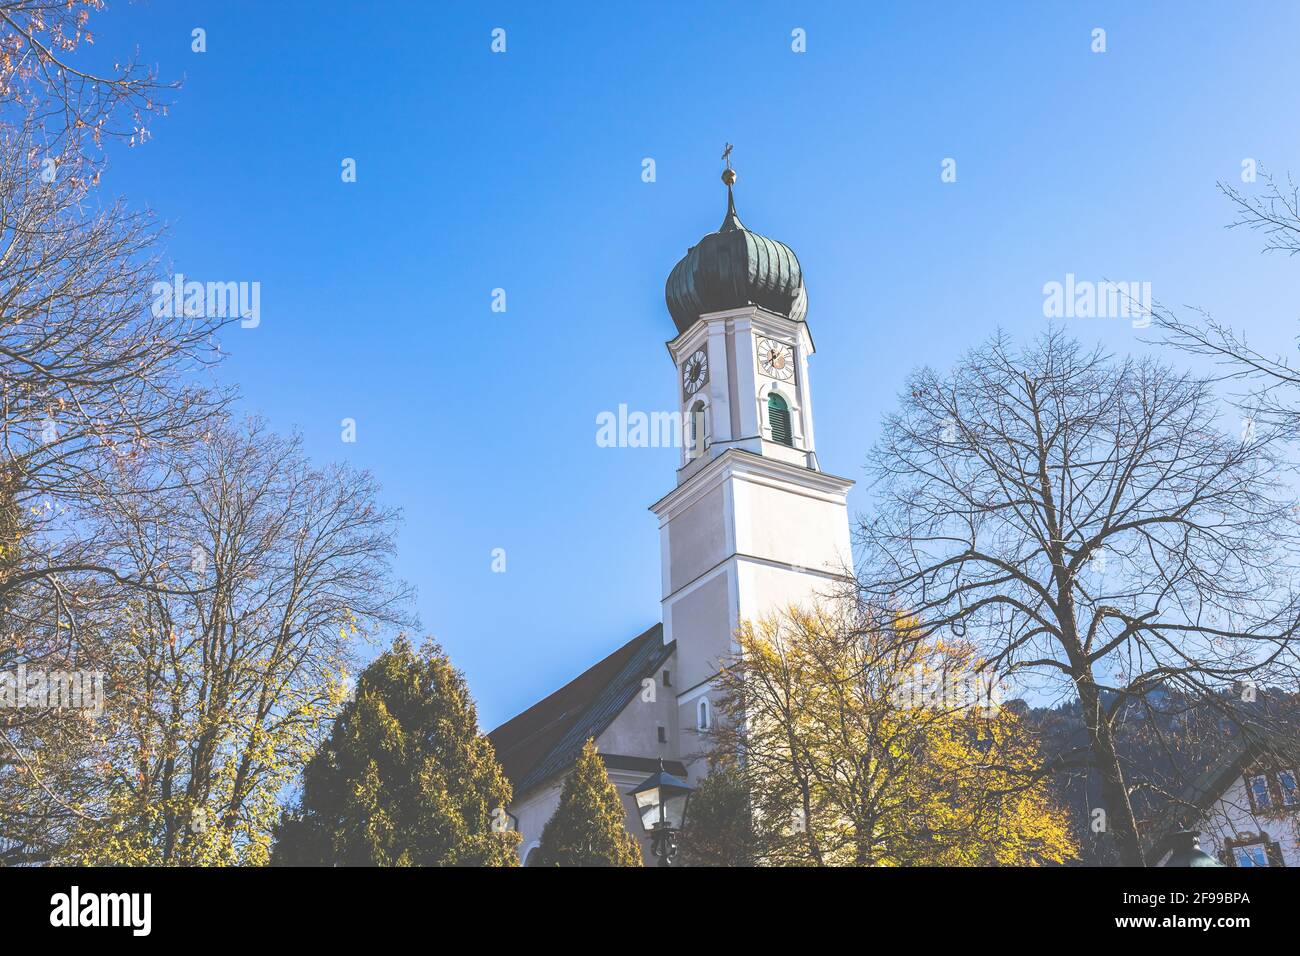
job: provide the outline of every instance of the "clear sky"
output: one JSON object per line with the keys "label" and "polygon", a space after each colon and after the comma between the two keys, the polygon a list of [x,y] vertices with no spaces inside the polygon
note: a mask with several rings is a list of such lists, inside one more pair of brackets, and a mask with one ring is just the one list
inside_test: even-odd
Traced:
{"label": "clear sky", "polygon": [[[261,326],[227,331],[222,377],[279,430],[300,429],[315,459],[347,459],[376,473],[386,501],[403,509],[399,572],[418,589],[418,615],[467,675],[489,729],[659,620],[659,532],[647,507],[673,487],[677,450],[597,448],[595,416],[620,404],[647,411],[676,407],[663,284],[673,263],[724,216],[720,147],[734,142],[738,209],[747,227],[786,242],[799,254],[809,291],[818,456],[825,470],[858,480],[881,417],[916,364],[944,365],[999,326],[1025,338],[1044,328],[1042,285],[1066,278],[1149,281],[1157,300],[1201,306],[1248,329],[1255,341],[1293,349],[1300,263],[1259,255],[1259,238],[1222,228],[1232,215],[1214,182],[1239,177],[1243,158],[1300,174],[1296,3],[820,3],[498,4],[115,0],[92,24],[98,56],[133,48],[183,85],[145,148],[114,152],[105,185],[165,220],[173,269],[200,280],[261,282]],[[1072,319],[1080,336],[1123,352],[1146,348],[1127,319]],[[341,442],[341,419],[357,420],[357,442]],[[207,53],[191,52],[193,28],[206,29]],[[490,52],[492,29],[506,30],[506,53]],[[957,182],[940,182],[943,159],[956,159]],[[341,182],[341,162],[356,159],[357,183]],[[492,289],[505,288],[507,312],[491,312]],[[492,573],[492,549],[506,549],[506,573]],[[1106,29],[1106,53],[1090,52],[1095,27]],[[793,29],[806,30],[806,53],[791,51]],[[655,159],[656,182],[642,182],[642,159]]]}

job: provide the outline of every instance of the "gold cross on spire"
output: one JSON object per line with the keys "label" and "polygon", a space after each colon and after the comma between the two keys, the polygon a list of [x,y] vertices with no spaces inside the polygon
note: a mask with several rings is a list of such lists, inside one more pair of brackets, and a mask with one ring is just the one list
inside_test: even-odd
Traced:
{"label": "gold cross on spire", "polygon": [[731,164],[730,157],[734,146],[729,142],[725,144],[722,156],[726,163],[726,167],[723,172],[722,177],[723,182],[727,184],[729,190],[736,180],[736,174]]}

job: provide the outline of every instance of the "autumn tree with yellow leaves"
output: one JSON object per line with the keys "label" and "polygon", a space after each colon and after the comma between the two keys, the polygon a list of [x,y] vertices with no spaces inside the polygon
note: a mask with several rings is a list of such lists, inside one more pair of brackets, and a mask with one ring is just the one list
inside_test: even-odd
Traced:
{"label": "autumn tree with yellow leaves", "polygon": [[[795,609],[739,628],[736,653],[716,678],[722,717],[709,736],[709,758],[731,786],[703,789],[692,805],[692,817],[718,822],[710,794],[732,806],[727,823],[743,845],[737,859],[761,865],[862,866],[968,865],[1034,865],[1064,862],[1076,854],[1062,816],[1036,772],[1041,763],[1034,741],[1016,714],[998,706],[986,680],[975,676],[978,663],[967,646],[920,640],[904,620],[881,625],[870,614],[824,608],[812,613]],[[727,851],[695,829],[710,861],[726,861]],[[682,840],[685,858],[700,860],[689,829]]]}
{"label": "autumn tree with yellow leaves", "polygon": [[[161,270],[157,222],[149,213],[105,192],[100,182],[109,146],[143,143],[171,88],[137,60],[124,55],[110,71],[97,72],[86,50],[104,0],[0,0],[0,229],[6,249],[0,260],[0,610],[0,672],[117,671],[114,654],[139,663],[110,633],[131,601],[142,602],[156,583],[137,574],[135,564],[120,561],[122,538],[100,504],[125,473],[144,474],[156,453],[195,446],[230,396],[204,387],[203,373],[219,356],[212,337],[228,320],[153,314],[149,289]],[[0,711],[0,865],[50,863],[72,828],[98,819],[103,786],[95,771],[111,716],[42,707],[2,707]]]}
{"label": "autumn tree with yellow leaves", "polygon": [[404,590],[389,573],[397,514],[379,504],[373,478],[353,468],[312,466],[295,438],[276,437],[258,423],[231,424],[229,390],[214,388],[206,372],[222,357],[215,335],[234,317],[155,308],[154,283],[165,274],[156,220],[99,185],[108,146],[144,143],[173,88],[129,56],[101,75],[83,55],[104,0],[0,0],[0,227],[7,239],[0,267],[0,671],[105,673],[104,708],[0,707],[0,864],[182,864],[264,863],[282,794],[314,751],[341,707],[348,665],[364,636],[404,623]]}
{"label": "autumn tree with yellow leaves", "polygon": [[346,466],[315,467],[304,458],[298,439],[277,437],[257,421],[216,425],[203,445],[168,458],[171,493],[133,496],[123,488],[106,489],[103,507],[121,542],[115,560],[155,587],[126,592],[128,598],[107,629],[114,660],[107,715],[85,728],[93,743],[82,765],[96,780],[56,858],[61,862],[83,864],[184,865],[259,864],[267,862],[281,797],[322,742],[343,705],[357,642],[386,628],[405,626],[408,591],[390,575],[397,513],[380,505],[372,477]]}

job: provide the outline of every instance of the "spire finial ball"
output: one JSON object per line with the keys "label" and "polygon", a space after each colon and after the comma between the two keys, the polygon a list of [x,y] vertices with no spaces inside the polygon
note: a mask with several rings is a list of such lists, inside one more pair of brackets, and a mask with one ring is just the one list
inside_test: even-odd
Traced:
{"label": "spire finial ball", "polygon": [[728,168],[723,171],[721,177],[722,181],[729,187],[735,184],[737,177],[736,172],[733,168]]}

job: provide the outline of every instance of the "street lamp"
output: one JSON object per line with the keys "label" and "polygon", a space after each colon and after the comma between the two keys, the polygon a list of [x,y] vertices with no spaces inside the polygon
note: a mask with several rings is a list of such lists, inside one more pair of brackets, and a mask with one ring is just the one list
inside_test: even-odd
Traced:
{"label": "street lamp", "polygon": [[676,834],[684,825],[689,799],[693,789],[683,780],[668,773],[661,758],[658,770],[630,792],[636,802],[642,825],[652,838],[651,850],[653,855],[659,858],[659,866],[671,866],[677,854]]}
{"label": "street lamp", "polygon": [[1184,829],[1173,834],[1173,851],[1165,864],[1166,867],[1224,867],[1223,863],[1201,849],[1199,845],[1199,832]]}

